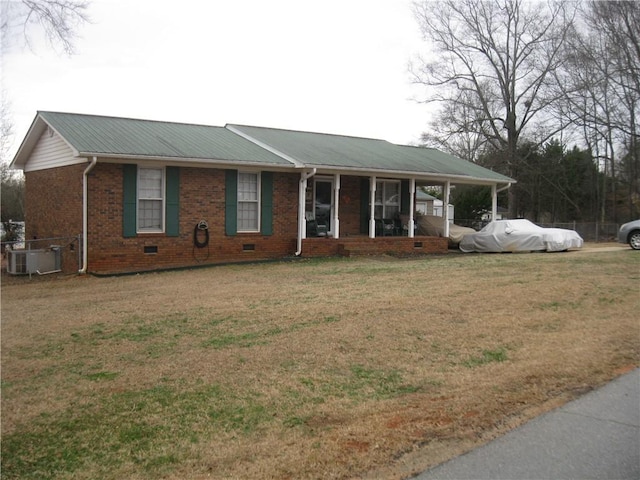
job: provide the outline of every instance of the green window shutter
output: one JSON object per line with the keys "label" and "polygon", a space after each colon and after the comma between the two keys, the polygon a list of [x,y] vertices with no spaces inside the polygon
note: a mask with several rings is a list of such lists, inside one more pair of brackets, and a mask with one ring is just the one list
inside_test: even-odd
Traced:
{"label": "green window shutter", "polygon": [[136,235],[137,224],[136,220],[137,206],[137,166],[133,164],[124,164],[123,169],[123,237],[135,237]]}
{"label": "green window shutter", "polygon": [[401,180],[401,214],[409,214],[410,202],[410,184],[409,180]]}
{"label": "green window shutter", "polygon": [[225,229],[226,235],[232,236],[237,234],[237,183],[238,179],[237,170],[225,170]]}
{"label": "green window shutter", "polygon": [[369,178],[361,178],[360,185],[360,233],[368,233],[369,229],[369,201],[370,193],[369,189],[370,185],[370,181]]}
{"label": "green window shutter", "polygon": [[166,210],[166,226],[165,228],[167,236],[175,237],[179,236],[179,184],[180,182],[179,177],[180,169],[177,167],[166,167],[166,198],[165,202]]}
{"label": "green window shutter", "polygon": [[273,172],[261,172],[261,231],[262,235],[273,235]]}

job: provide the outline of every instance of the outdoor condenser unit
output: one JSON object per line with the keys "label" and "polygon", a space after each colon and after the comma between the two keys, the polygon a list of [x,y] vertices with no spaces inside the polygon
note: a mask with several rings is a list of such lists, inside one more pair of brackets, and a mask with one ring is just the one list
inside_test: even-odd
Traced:
{"label": "outdoor condenser unit", "polygon": [[62,248],[58,246],[52,246],[48,249],[18,250],[13,250],[7,249],[8,262],[7,263],[7,270],[9,274],[17,275],[26,274],[44,274],[57,272],[61,270],[61,252]]}

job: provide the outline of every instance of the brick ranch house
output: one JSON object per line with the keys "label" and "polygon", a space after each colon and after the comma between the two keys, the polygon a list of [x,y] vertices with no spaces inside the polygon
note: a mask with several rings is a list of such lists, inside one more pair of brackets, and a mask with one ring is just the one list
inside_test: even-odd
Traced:
{"label": "brick ranch house", "polygon": [[78,235],[81,240],[63,250],[63,270],[86,272],[101,274],[134,272],[208,264],[302,256],[319,256],[388,253],[402,254],[447,252],[447,238],[415,235],[415,191],[421,185],[443,185],[446,205],[452,184],[488,185],[493,189],[493,213],[497,212],[497,191],[509,187],[515,180],[434,149],[397,145],[383,140],[239,125],[208,126],[53,112],[38,112],[12,163],[12,168],[24,170],[26,187],[26,240]]}

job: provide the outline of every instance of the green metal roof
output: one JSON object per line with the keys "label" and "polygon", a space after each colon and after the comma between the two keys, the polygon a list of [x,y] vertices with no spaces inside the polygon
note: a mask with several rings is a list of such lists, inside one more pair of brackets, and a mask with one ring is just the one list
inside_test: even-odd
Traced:
{"label": "green metal roof", "polygon": [[208,159],[238,162],[260,163],[290,166],[290,162],[221,127],[88,115],[50,112],[39,112],[40,116],[72,146],[81,155],[123,156],[186,159]]}
{"label": "green metal roof", "polygon": [[320,168],[352,169],[365,171],[402,172],[424,175],[464,177],[469,179],[503,183],[514,183],[513,179],[435,149],[392,144],[384,140],[278,129],[240,125],[228,126],[286,155],[294,158],[306,166]]}
{"label": "green metal roof", "polygon": [[145,158],[176,162],[192,161],[206,163],[242,164],[286,168],[316,168],[331,171],[345,170],[364,175],[377,175],[410,176],[470,183],[515,183],[513,179],[435,149],[392,144],[385,140],[241,125],[229,125],[222,127],[89,115],[52,112],[39,112],[12,163],[13,167],[24,168],[38,140],[48,125],[62,137],[80,157],[98,156],[116,158]]}

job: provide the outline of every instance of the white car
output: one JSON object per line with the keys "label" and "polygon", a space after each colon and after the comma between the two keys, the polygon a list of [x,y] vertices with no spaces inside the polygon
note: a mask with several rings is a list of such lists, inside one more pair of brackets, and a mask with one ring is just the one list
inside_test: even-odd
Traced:
{"label": "white car", "polygon": [[515,252],[546,251],[550,252],[563,251],[573,248],[582,248],[583,240],[579,234],[572,230],[553,228],[543,228],[525,219],[516,219],[514,220],[498,220],[491,222],[478,232],[465,235],[458,246],[462,252]]}

